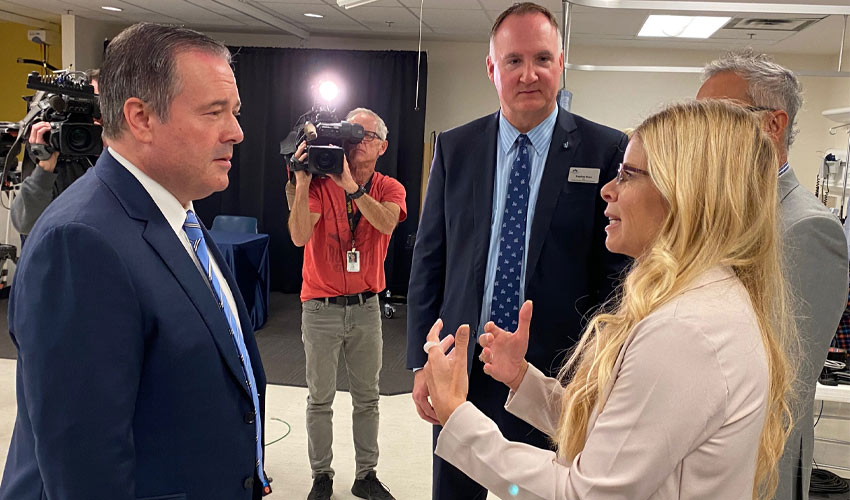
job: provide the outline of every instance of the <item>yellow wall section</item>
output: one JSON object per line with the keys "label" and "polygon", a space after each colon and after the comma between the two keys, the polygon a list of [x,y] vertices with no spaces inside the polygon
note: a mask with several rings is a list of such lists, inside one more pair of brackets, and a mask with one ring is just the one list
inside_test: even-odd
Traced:
{"label": "yellow wall section", "polygon": [[[34,91],[26,88],[26,76],[33,71],[39,71],[39,68],[33,65],[16,63],[17,58],[41,60],[42,56],[41,46],[27,39],[27,31],[35,28],[20,24],[0,21],[0,121],[20,121],[26,113],[26,106],[21,97],[25,95],[32,95]],[[62,53],[61,44],[48,47],[48,62],[60,69]]]}

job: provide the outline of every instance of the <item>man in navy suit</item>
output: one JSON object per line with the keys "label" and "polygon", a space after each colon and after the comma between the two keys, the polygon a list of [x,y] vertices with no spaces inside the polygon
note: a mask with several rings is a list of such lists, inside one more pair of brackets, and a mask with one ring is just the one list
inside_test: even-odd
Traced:
{"label": "man in navy suit", "polygon": [[17,271],[9,307],[9,326],[17,349],[17,417],[0,492],[1,500],[243,499],[257,499],[270,490],[263,466],[261,426],[265,392],[265,378],[247,311],[222,257],[192,210],[192,201],[226,189],[233,147],[244,138],[237,119],[240,102],[227,48],[206,36],[187,29],[140,23],[125,30],[109,44],[100,77],[103,126],[109,145],[94,168],[59,196],[36,223]]}
{"label": "man in navy suit", "polygon": [[[623,134],[560,109],[555,102],[564,61],[556,19],[547,9],[532,3],[515,4],[500,15],[492,30],[486,70],[499,95],[500,111],[439,135],[415,246],[408,296],[408,368],[418,370],[428,361],[423,346],[427,332],[438,317],[444,319],[444,334],[453,333],[461,324],[468,324],[476,336],[491,319],[506,329],[515,329],[519,304],[527,298],[535,301],[528,361],[555,375],[564,359],[564,353],[580,338],[583,316],[610,296],[627,261],[605,250],[605,205],[600,196],[600,187],[615,177],[627,140]],[[503,410],[508,388],[483,373],[479,347],[470,351],[469,400],[496,422],[506,438],[548,448],[548,438]],[[486,499],[487,491],[447,463],[434,456],[433,499]],[[435,425],[434,440],[440,431],[421,372],[416,371],[413,398],[420,416]]]}

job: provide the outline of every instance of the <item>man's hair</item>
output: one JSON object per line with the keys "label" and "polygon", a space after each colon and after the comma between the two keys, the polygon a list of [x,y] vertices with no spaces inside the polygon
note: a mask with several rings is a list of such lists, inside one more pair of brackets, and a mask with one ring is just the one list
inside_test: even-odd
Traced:
{"label": "man's hair", "polygon": [[100,79],[100,69],[94,68],[86,71],[86,76],[89,82]]}
{"label": "man's hair", "polygon": [[355,116],[359,114],[366,114],[372,116],[376,121],[377,126],[375,131],[381,140],[386,140],[388,134],[388,130],[384,121],[376,112],[366,108],[360,107],[352,110],[347,114],[345,120],[348,121]]}
{"label": "man's hair", "polygon": [[497,31],[506,18],[512,15],[522,16],[520,15],[543,14],[558,33],[559,45],[562,46],[562,39],[558,23],[556,17],[545,7],[532,2],[522,2],[520,3],[515,3],[504,11],[498,16],[491,29],[490,34],[490,39],[491,43]]}
{"label": "man's hair", "polygon": [[707,64],[703,70],[702,83],[717,74],[730,72],[735,74],[747,82],[747,95],[753,105],[779,110],[783,110],[788,114],[789,123],[785,132],[786,148],[790,148],[798,131],[796,124],[796,116],[803,103],[802,87],[797,77],[793,72],[774,62],[770,57],[765,54],[755,52],[750,47],[742,50],[728,52],[723,57]]}
{"label": "man's hair", "polygon": [[103,122],[104,134],[107,138],[118,138],[126,126],[123,114],[123,107],[126,100],[135,97],[149,104],[161,122],[168,121],[171,102],[179,94],[181,85],[176,63],[179,53],[194,50],[202,51],[224,58],[229,64],[231,60],[230,52],[224,44],[196,31],[185,28],[164,26],[150,23],[139,23],[124,30],[109,43],[100,74],[100,104]]}

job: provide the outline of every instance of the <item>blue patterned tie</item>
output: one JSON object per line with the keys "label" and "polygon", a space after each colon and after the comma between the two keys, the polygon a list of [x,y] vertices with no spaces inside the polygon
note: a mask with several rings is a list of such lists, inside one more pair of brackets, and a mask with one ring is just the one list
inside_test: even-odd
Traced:
{"label": "blue patterned tie", "polygon": [[530,173],[529,141],[525,133],[517,137],[517,154],[511,170],[507,188],[505,210],[502,223],[490,318],[497,326],[510,331],[515,331],[518,323],[518,313],[520,306],[520,286],[524,256]]}
{"label": "blue patterned tie", "polygon": [[256,383],[253,371],[238,318],[234,316],[225,296],[222,292],[219,280],[213,276],[210,257],[200,224],[194,212],[189,210],[183,227],[197,256],[201,266],[211,286],[219,307],[223,311],[229,326],[229,332],[237,350],[254,406],[256,438],[256,465],[258,477],[262,480],[264,489],[269,486],[264,473],[263,462],[263,451],[260,439],[262,435],[262,422]]}

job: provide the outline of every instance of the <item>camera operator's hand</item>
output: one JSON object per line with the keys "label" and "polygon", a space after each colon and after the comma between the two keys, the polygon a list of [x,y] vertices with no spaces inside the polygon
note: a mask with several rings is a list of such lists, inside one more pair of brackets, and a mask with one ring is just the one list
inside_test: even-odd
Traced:
{"label": "camera operator's hand", "polygon": [[[313,176],[306,170],[296,170],[294,171],[296,182],[296,186],[303,186],[308,189]],[[306,142],[302,141],[299,145],[293,156],[299,163],[305,163],[308,156],[306,152]]]}
{"label": "camera operator's hand", "polygon": [[348,194],[352,194],[358,190],[360,186],[354,181],[346,156],[343,154],[343,169],[342,173],[338,175],[332,174],[327,174],[331,179]]}
{"label": "camera operator's hand", "polygon": [[[38,122],[31,127],[30,134],[28,142],[31,144],[39,144],[48,145],[44,138],[45,133],[51,129],[50,123],[46,122]],[[38,166],[48,172],[53,172],[57,164],[59,153],[55,151],[47,161],[38,161]]]}

